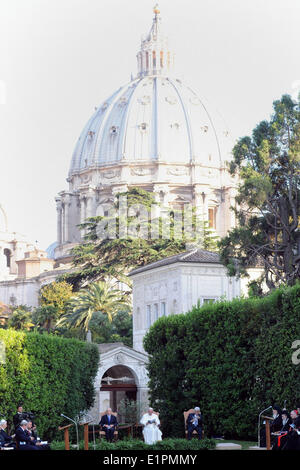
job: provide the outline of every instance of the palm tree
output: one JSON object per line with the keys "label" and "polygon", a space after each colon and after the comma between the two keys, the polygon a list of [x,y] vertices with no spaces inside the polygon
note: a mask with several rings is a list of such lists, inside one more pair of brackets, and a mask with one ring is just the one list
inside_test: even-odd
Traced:
{"label": "palm tree", "polygon": [[17,330],[30,330],[35,326],[32,322],[32,315],[29,308],[25,306],[21,305],[15,308],[14,308],[13,312],[8,321],[8,327]]}
{"label": "palm tree", "polygon": [[34,323],[46,329],[49,334],[51,330],[52,328],[53,330],[53,326],[58,317],[58,310],[55,306],[51,305],[46,305],[36,309],[33,317]]}
{"label": "palm tree", "polygon": [[118,290],[110,286],[110,284],[100,281],[94,282],[85,288],[79,291],[77,295],[73,296],[70,300],[68,305],[67,314],[62,317],[57,323],[57,326],[66,325],[88,331],[90,322],[95,312],[100,312],[106,315],[109,321],[111,322],[114,316],[120,308],[128,304],[125,294]]}

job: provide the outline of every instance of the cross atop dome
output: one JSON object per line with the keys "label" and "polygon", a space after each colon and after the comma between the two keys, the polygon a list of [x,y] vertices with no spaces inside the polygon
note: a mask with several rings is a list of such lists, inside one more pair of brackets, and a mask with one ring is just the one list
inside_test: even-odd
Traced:
{"label": "cross atop dome", "polygon": [[157,3],[153,9],[154,15],[152,26],[148,35],[141,42],[141,48],[137,55],[138,67],[138,76],[153,75],[164,75],[169,73],[173,67],[174,59],[174,54],[169,50],[168,41],[162,30],[160,11]]}
{"label": "cross atop dome", "polygon": [[155,14],[155,15],[159,15],[160,13],[160,12],[159,8],[158,3],[157,3],[154,8],[153,11]]}

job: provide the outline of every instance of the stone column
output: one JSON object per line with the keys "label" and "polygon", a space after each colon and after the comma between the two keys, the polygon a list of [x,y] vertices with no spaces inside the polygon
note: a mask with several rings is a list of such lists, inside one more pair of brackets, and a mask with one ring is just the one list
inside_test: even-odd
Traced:
{"label": "stone column", "polygon": [[[161,215],[165,222],[163,226],[163,238],[169,238],[170,236],[170,224],[169,213],[171,208],[169,204],[170,200],[170,197],[169,188],[168,184],[160,184],[162,185],[157,184],[156,186],[155,184],[153,190],[156,195],[155,197],[157,201],[161,203],[159,210],[155,209],[155,213],[158,212],[158,215]],[[155,233],[155,228],[153,232]]]}
{"label": "stone column", "polygon": [[203,187],[200,186],[202,185],[198,185],[194,187],[194,203],[196,214],[196,237],[202,239],[203,233],[203,224],[207,217],[205,211],[205,202],[206,196]]}
{"label": "stone column", "polygon": [[[86,197],[85,195],[81,195],[79,196],[80,204],[80,224],[82,224],[85,222],[86,216]],[[81,229],[81,236],[82,240],[85,234],[85,229]]]}
{"label": "stone column", "polygon": [[62,243],[62,205],[61,200],[62,199],[58,198],[56,200],[57,219],[57,239],[58,245],[61,245]]}
{"label": "stone column", "polygon": [[93,210],[94,202],[94,193],[91,191],[89,191],[88,195],[87,193],[86,204],[86,218],[92,217],[95,215]]}
{"label": "stone column", "polygon": [[69,195],[65,195],[64,202],[64,240],[65,242],[69,242],[70,241],[69,238],[69,215],[70,201],[70,197]]}
{"label": "stone column", "polygon": [[194,188],[194,203],[197,217],[202,221],[204,220],[204,202],[205,194],[202,187],[198,186]]}

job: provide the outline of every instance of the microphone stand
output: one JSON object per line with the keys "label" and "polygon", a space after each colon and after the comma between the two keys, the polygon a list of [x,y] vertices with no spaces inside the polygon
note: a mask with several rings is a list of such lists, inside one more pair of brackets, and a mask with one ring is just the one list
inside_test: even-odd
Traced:
{"label": "microphone stand", "polygon": [[259,415],[258,422],[258,447],[260,447],[260,422],[261,416],[262,414],[270,409],[272,409],[272,406],[269,406],[269,407],[265,409],[262,411],[261,412]]}
{"label": "microphone stand", "polygon": [[77,450],[79,450],[79,440],[78,429],[78,425],[76,421],[70,418],[63,414],[61,414],[61,416],[67,419],[73,423],[75,424],[76,433],[77,441]]}

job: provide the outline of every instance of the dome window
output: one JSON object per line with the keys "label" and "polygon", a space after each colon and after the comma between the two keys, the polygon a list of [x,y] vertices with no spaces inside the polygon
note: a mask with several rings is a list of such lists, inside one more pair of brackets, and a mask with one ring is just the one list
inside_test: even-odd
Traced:
{"label": "dome window", "polygon": [[124,96],[122,96],[119,101],[120,105],[125,105],[127,102],[127,98]]}
{"label": "dome window", "polygon": [[192,96],[190,99],[191,104],[196,105],[200,105],[201,101],[200,100],[197,96]]}
{"label": "dome window", "polygon": [[207,125],[203,126],[202,125],[201,130],[205,133],[207,133],[209,128],[208,127]]}
{"label": "dome window", "polygon": [[93,131],[89,131],[88,134],[90,139],[94,139],[93,138],[95,134],[95,132]]}
{"label": "dome window", "polygon": [[12,255],[10,250],[6,248],[5,247],[3,254],[4,252],[4,255],[6,259],[6,267],[11,267],[11,257]]}
{"label": "dome window", "polygon": [[176,97],[172,96],[168,96],[165,98],[168,103],[172,105],[173,105],[177,103],[177,101]]}
{"label": "dome window", "polygon": [[139,103],[143,105],[146,105],[150,103],[150,96],[148,95],[144,95],[144,96],[138,99]]}
{"label": "dome window", "polygon": [[148,127],[148,124],[144,122],[140,124],[139,127],[140,131],[142,132],[146,132]]}
{"label": "dome window", "polygon": [[112,135],[116,135],[118,132],[118,130],[116,126],[112,126],[110,129],[110,134]]}
{"label": "dome window", "polygon": [[170,126],[172,129],[178,130],[180,128],[180,124],[177,122],[172,123]]}

